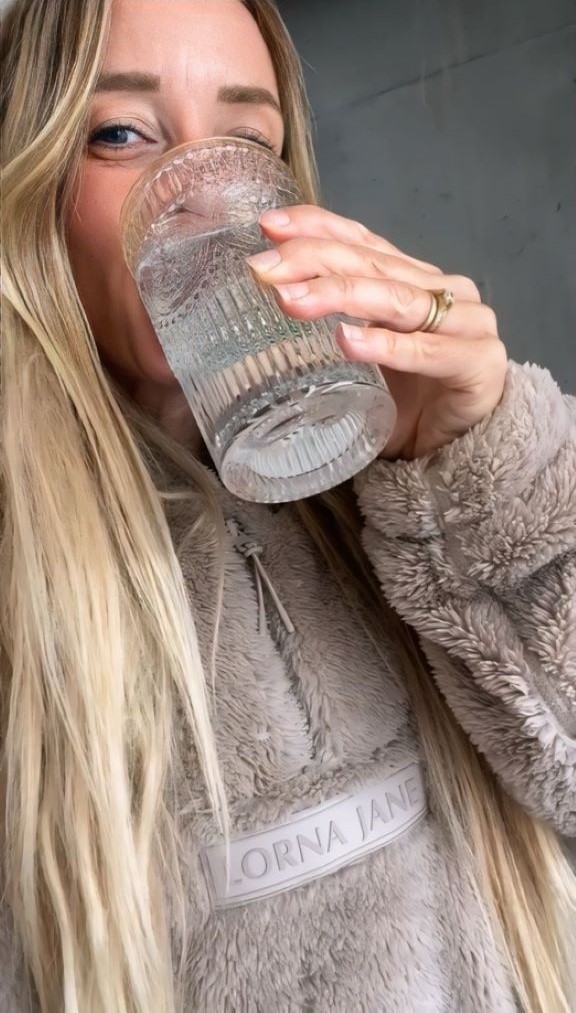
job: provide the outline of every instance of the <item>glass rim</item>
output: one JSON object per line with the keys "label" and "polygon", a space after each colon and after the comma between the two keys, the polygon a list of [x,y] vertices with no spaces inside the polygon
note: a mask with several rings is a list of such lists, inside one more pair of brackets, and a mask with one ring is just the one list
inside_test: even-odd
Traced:
{"label": "glass rim", "polygon": [[[260,156],[276,164],[280,163],[290,172],[288,164],[275,153],[256,141],[249,138],[221,135],[217,135],[183,143],[171,148],[156,159],[138,177],[130,187],[124,199],[120,214],[120,234],[123,253],[131,272],[135,249],[139,249],[145,233],[137,227],[133,214],[134,208],[144,190],[162,174],[170,163],[182,153],[219,147],[233,147],[253,149],[257,150]],[[134,242],[133,232],[142,232],[139,242]],[[166,207],[170,204],[174,197],[169,197],[166,201]]]}

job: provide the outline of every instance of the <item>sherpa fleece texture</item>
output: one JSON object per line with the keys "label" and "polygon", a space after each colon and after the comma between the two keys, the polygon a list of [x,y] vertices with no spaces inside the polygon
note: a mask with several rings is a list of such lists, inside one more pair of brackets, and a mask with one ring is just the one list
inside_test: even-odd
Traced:
{"label": "sherpa fleece texture", "polygon": [[[546,369],[509,362],[503,399],[488,417],[445,448],[413,462],[377,460],[356,477],[354,484],[365,521],[363,540],[386,597],[417,631],[435,677],[456,717],[509,792],[529,812],[567,836],[576,834],[576,401],[562,394]],[[186,848],[184,873],[191,940],[186,962],[184,1009],[212,1013],[511,1013],[519,1008],[484,912],[433,811],[393,842],[353,864],[278,895],[219,912],[213,908],[198,852],[216,834],[193,745],[182,722],[177,723],[179,771],[171,804],[180,812]],[[288,634],[267,594],[267,621],[260,625],[253,563],[238,552],[232,536],[226,546],[224,607],[217,661],[214,725],[232,816],[232,836],[264,828],[423,757],[393,640],[379,616],[360,606],[362,622],[353,614],[289,504],[275,508],[243,502],[230,495],[208,468],[224,511],[261,550],[261,560],[296,630]],[[187,584],[204,660],[208,662],[217,588],[210,547],[184,539],[194,514],[189,504],[171,503],[166,511]],[[0,919],[0,1007],[2,1013],[31,1008],[22,998],[22,977],[10,955],[9,918]]]}

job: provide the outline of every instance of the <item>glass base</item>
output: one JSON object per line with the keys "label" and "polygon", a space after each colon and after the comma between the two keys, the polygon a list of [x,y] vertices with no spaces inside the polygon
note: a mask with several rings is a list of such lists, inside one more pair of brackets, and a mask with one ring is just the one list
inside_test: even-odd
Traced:
{"label": "glass base", "polygon": [[396,423],[397,413],[395,403],[386,389],[378,384],[342,381],[316,384],[293,392],[271,405],[266,405],[223,449],[218,471],[224,484],[235,495],[244,500],[273,503],[301,499],[331,488],[348,479],[368,465],[385,446]]}

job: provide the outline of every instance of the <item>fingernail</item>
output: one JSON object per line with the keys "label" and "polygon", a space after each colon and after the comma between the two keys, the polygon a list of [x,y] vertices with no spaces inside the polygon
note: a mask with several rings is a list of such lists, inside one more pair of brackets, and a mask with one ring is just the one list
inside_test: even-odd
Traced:
{"label": "fingernail", "polygon": [[281,227],[290,224],[290,217],[286,211],[279,209],[271,209],[262,213],[259,218],[259,223],[275,227]]}
{"label": "fingernail", "polygon": [[365,334],[363,329],[346,323],[340,322],[338,326],[345,339],[354,342],[361,342],[365,340]]}
{"label": "fingernail", "polygon": [[309,285],[304,282],[291,284],[277,285],[273,286],[285,299],[292,300],[297,300],[302,298],[309,294],[310,290]]}
{"label": "fingernail", "polygon": [[275,249],[270,249],[246,258],[248,265],[257,271],[267,271],[280,264],[282,259],[280,253]]}

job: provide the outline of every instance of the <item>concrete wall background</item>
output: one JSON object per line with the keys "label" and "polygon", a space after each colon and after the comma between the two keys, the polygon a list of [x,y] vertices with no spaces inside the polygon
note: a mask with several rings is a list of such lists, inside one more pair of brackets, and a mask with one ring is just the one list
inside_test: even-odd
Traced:
{"label": "concrete wall background", "polygon": [[406,251],[436,264],[447,272],[472,276],[499,317],[501,335],[513,359],[545,364],[565,390],[576,391],[575,193],[574,174],[576,143],[573,98],[576,80],[576,36],[574,0],[280,0],[280,9],[302,57],[315,120],[316,144],[325,202],[330,209],[361,221]]}

